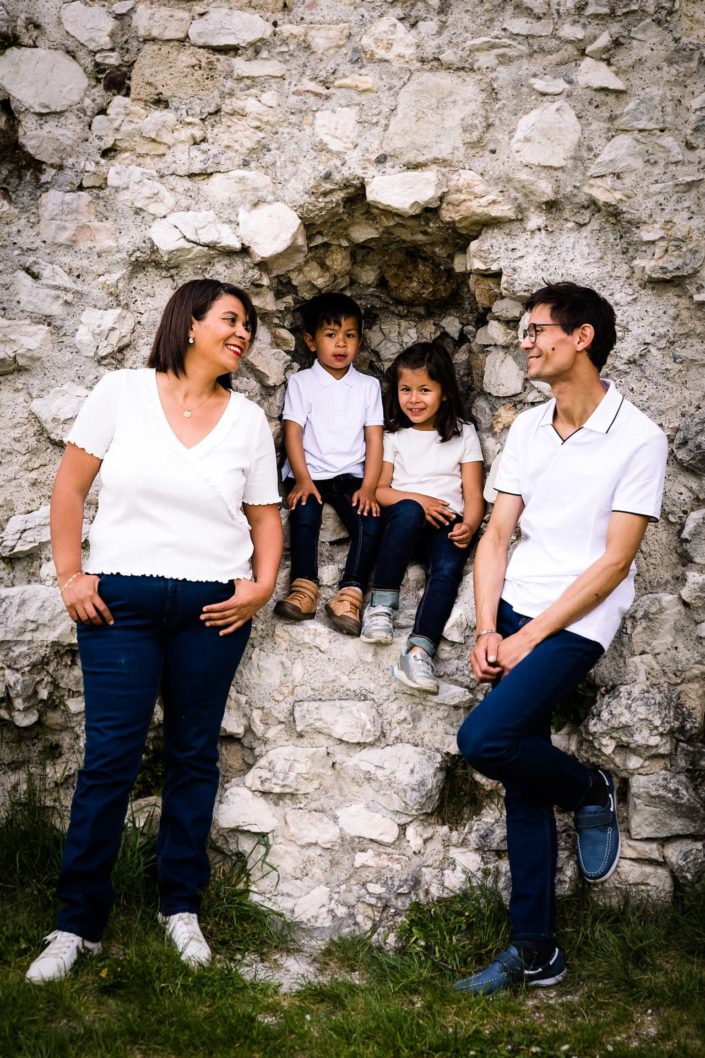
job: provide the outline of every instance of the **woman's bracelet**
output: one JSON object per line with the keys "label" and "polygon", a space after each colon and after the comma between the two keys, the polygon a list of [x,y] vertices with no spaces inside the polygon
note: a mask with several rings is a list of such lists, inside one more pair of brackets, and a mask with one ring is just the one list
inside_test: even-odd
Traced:
{"label": "woman's bracelet", "polygon": [[83,570],[79,570],[72,575],[59,589],[62,596],[66,588],[79,576],[83,574]]}
{"label": "woman's bracelet", "polygon": [[489,634],[498,634],[496,629],[487,629],[480,632],[476,634],[476,642],[481,638]]}

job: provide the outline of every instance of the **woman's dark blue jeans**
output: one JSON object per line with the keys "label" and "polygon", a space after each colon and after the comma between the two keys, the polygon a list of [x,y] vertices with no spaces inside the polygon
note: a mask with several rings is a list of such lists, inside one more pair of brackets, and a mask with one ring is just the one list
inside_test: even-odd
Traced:
{"label": "woman's dark blue jeans", "polygon": [[165,778],[157,850],[158,881],[162,914],[199,911],[201,889],[209,880],[210,870],[206,847],[218,785],[218,738],[228,692],[250,634],[250,622],[230,635],[220,637],[217,628],[206,628],[199,618],[204,604],[224,601],[233,594],[233,582],[197,582],[148,576],[105,575],[100,577],[99,592],[115,618],[112,626],[79,625],[78,642],[84,681],[86,742],[84,763],[78,777],[57,894],[64,904],[57,921],[58,927],[94,942],[101,938],[113,901],[111,874],[118,852],[129,794],[136,779],[157,696],[161,692],[164,715]]}
{"label": "woman's dark blue jeans", "polygon": [[398,608],[399,592],[404,574],[417,548],[421,543],[427,566],[427,578],[424,593],[417,609],[415,621],[409,644],[423,647],[430,656],[434,655],[453,606],[471,548],[458,548],[448,535],[460,518],[456,517],[450,525],[435,528],[426,522],[423,506],[415,500],[407,499],[384,508],[382,512],[382,536],[373,583],[372,603]]}
{"label": "woman's dark blue jeans", "polygon": [[[512,887],[509,910],[514,942],[553,939],[555,912],[555,882],[557,847],[554,806],[573,811],[581,804],[590,787],[591,770],[575,758],[551,744],[551,721],[554,710],[595,664],[604,651],[601,644],[564,629],[541,642],[517,666],[502,678],[466,719],[458,732],[458,745],[467,762],[481,774],[504,783],[508,850]],[[499,605],[497,627],[505,639],[517,631],[531,619],[514,611],[503,599]]]}
{"label": "woman's dark blue jeans", "polygon": [[[350,537],[350,544],[344,569],[339,582],[339,588],[356,587],[365,591],[376,555],[381,529],[380,518],[371,514],[361,515],[352,505],[352,497],[362,484],[362,478],[347,474],[324,480],[313,480],[324,502],[331,505],[341,519]],[[322,506],[314,496],[309,496],[305,504],[299,503],[289,514],[291,566],[291,581],[300,578],[318,582],[318,546],[322,517]],[[294,479],[288,477],[284,484],[287,495],[294,486]]]}

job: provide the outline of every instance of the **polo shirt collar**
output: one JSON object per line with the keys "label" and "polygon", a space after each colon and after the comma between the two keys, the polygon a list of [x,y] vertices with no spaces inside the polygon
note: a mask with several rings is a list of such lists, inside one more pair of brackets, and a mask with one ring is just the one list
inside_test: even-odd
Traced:
{"label": "polo shirt collar", "polygon": [[349,386],[354,385],[354,376],[359,374],[351,363],[345,375],[340,379],[336,379],[325,370],[316,359],[312,366],[312,370],[318,383],[324,387],[339,383]]}
{"label": "polo shirt collar", "polygon": [[[624,399],[611,380],[601,380],[608,386],[604,397],[584,424],[582,428],[605,434],[608,432],[618,414]],[[545,404],[540,426],[552,426],[555,412],[555,398],[552,398]]]}

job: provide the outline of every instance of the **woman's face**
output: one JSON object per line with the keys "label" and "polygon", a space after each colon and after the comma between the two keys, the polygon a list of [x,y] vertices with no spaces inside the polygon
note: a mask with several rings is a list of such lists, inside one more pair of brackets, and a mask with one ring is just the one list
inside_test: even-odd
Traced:
{"label": "woman's face", "polygon": [[245,307],[237,297],[225,293],[213,303],[204,318],[199,321],[193,319],[189,335],[194,338],[194,342],[188,346],[185,357],[186,367],[198,360],[202,362],[204,358],[213,365],[216,375],[237,371],[242,358],[247,355],[251,342],[251,336]]}

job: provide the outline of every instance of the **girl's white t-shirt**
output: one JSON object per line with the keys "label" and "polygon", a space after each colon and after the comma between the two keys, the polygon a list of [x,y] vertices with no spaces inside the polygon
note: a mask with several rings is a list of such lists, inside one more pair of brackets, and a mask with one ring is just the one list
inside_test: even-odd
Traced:
{"label": "girl's white t-shirt", "polygon": [[225,411],[209,434],[189,450],[175,437],[161,406],[154,369],[120,370],[106,374],[91,391],[65,440],[101,459],[99,506],[89,534],[90,552],[85,571],[97,574],[151,575],[198,581],[223,581],[251,577],[252,539],[242,504],[280,504],[273,438],[263,411],[253,402],[233,391]]}
{"label": "girl's white t-shirt", "polygon": [[462,517],[464,504],[463,499],[460,468],[463,463],[482,461],[483,457],[477,432],[472,425],[463,422],[461,434],[443,443],[436,430],[423,430],[410,427],[391,433],[385,431],[383,460],[394,465],[391,487],[400,491],[415,492],[447,501],[451,510]]}

